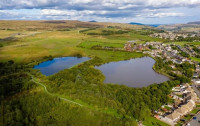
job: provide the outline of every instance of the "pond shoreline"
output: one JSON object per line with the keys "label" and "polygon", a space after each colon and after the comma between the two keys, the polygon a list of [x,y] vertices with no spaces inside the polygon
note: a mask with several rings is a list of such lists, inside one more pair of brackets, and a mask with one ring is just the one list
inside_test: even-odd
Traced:
{"label": "pond shoreline", "polygon": [[148,86],[155,83],[159,84],[160,83],[170,80],[170,78],[169,77],[159,73],[160,72],[155,71],[154,68],[153,68],[156,62],[157,61],[152,58],[147,56],[139,58],[133,58],[133,59],[115,62],[111,62],[104,64],[103,64],[100,66],[95,66],[96,69],[100,70],[105,77],[104,83],[106,84],[108,83],[124,85],[131,87],[141,87]]}

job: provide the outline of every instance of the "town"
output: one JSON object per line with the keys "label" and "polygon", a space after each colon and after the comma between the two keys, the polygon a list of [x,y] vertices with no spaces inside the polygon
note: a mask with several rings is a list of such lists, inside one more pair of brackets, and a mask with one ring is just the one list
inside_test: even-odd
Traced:
{"label": "town", "polygon": [[[153,58],[159,58],[163,59],[163,62],[172,62],[171,68],[173,69],[175,68],[175,64],[181,64],[187,62],[196,66],[191,82],[191,84],[186,83],[182,83],[173,88],[169,96],[170,98],[173,102],[167,104],[162,106],[160,109],[154,112],[156,118],[170,125],[177,125],[175,124],[187,125],[189,126],[192,118],[196,118],[196,114],[200,115],[200,98],[199,100],[200,94],[200,66],[199,62],[194,61],[189,57],[199,57],[199,54],[196,50],[195,52],[196,48],[200,50],[200,46],[195,47],[189,46],[191,45],[186,45],[183,47],[179,45],[171,44],[166,44],[159,42],[147,42],[144,44],[139,44],[134,41],[129,41],[125,44],[124,49],[127,51],[133,52],[131,51],[142,52],[150,56]],[[180,71],[172,71],[176,74],[181,74]]]}
{"label": "town", "polygon": [[191,34],[185,33],[180,34],[182,33],[176,33],[169,32],[165,33],[155,33],[148,36],[153,37],[164,39],[174,40],[178,40],[183,38],[184,39],[188,37],[192,38],[196,37],[200,37],[200,34],[198,33],[199,34],[195,33]]}

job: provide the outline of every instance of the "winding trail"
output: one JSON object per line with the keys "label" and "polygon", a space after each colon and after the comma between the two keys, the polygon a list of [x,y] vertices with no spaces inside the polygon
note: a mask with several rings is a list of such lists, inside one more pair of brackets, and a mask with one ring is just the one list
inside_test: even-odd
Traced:
{"label": "winding trail", "polygon": [[[43,87],[46,93],[54,97],[57,97],[62,100],[76,105],[83,107],[87,107],[87,106],[74,101],[68,99],[57,95],[52,93],[48,91],[47,86],[46,88],[45,84],[42,83],[37,80],[37,78],[35,78],[32,74],[28,73],[27,74],[31,77],[31,81],[32,81],[37,84]],[[117,115],[119,116],[114,115],[111,113],[104,111],[100,109],[98,109],[95,111],[99,111],[104,113],[109,114],[116,117],[117,118],[121,118],[122,115]],[[127,117],[129,117],[130,119],[133,118],[127,115]],[[94,111],[96,109],[93,108]],[[91,108],[89,108],[91,109],[93,109]]]}
{"label": "winding trail", "polygon": [[56,96],[62,100],[69,102],[73,104],[80,105],[78,106],[83,106],[83,105],[74,101],[70,100],[66,98],[61,97],[49,92],[47,89],[47,88],[44,84],[39,82],[34,76],[29,73],[27,73],[30,77],[31,75],[32,80],[30,80],[37,84],[43,87],[46,93],[52,96]]}

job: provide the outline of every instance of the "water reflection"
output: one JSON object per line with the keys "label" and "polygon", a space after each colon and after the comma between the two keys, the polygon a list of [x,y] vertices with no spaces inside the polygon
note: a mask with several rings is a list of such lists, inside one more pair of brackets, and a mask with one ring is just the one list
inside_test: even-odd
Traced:
{"label": "water reflection", "polygon": [[106,76],[105,83],[109,83],[122,84],[126,85],[130,87],[142,87],[147,86],[154,83],[160,83],[169,80],[169,78],[154,71],[152,68],[155,63],[155,60],[149,57],[141,57],[143,58],[138,58],[124,61],[114,62],[107,63],[97,67],[98,66],[94,67],[102,71],[102,73]]}

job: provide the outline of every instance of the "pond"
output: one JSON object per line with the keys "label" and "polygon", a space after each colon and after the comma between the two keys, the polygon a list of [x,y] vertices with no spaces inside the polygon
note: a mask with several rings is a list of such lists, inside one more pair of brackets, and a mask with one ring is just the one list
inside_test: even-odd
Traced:
{"label": "pond", "polygon": [[34,69],[39,69],[41,73],[47,76],[54,74],[64,69],[69,68],[81,63],[89,60],[91,58],[85,57],[80,57],[82,58],[74,57],[62,57],[60,58],[55,58],[52,60],[47,61],[40,63],[41,64],[35,66]]}
{"label": "pond", "polygon": [[149,57],[143,57],[141,58],[137,58],[129,60],[116,62],[111,62],[100,66],[96,66],[95,68],[101,70],[103,74],[104,74],[106,78],[104,82],[107,83],[123,84],[128,86],[131,87],[144,87],[150,85],[154,83],[158,83],[158,84],[162,82],[170,80],[169,79],[169,78],[154,71],[152,68],[155,63],[155,60]]}

